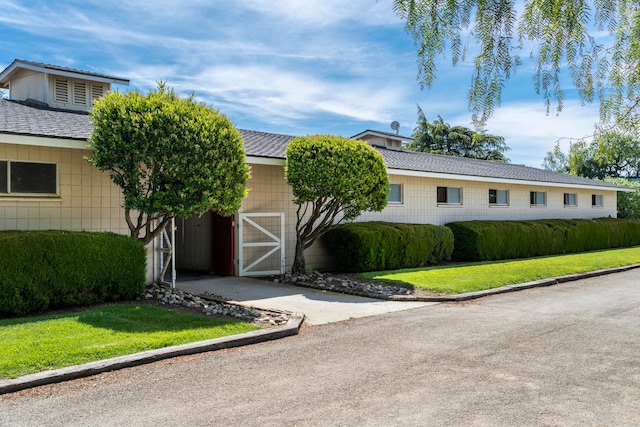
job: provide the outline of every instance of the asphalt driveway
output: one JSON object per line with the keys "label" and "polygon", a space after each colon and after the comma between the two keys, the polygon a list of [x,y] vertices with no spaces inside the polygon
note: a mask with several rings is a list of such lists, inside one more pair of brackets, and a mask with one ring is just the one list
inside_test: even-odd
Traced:
{"label": "asphalt driveway", "polygon": [[0,426],[209,426],[214,425],[237,426],[395,425],[558,426],[591,425],[640,426],[640,269],[627,272],[484,298],[464,303],[449,303],[305,328],[299,336],[241,348],[178,358],[74,381],[0,396]]}

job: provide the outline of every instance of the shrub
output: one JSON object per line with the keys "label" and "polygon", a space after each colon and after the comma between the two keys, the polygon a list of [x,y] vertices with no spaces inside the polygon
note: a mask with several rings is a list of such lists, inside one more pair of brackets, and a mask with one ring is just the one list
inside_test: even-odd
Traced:
{"label": "shrub", "polygon": [[461,261],[477,261],[521,258],[588,251],[595,250],[640,245],[640,221],[606,218],[593,220],[579,219],[566,220],[554,219],[523,221],[470,221],[454,222],[446,224],[452,231],[455,237],[455,248],[452,258]]}
{"label": "shrub", "polygon": [[141,242],[133,238],[113,233],[100,233],[57,231],[2,231],[0,238],[0,316],[19,315],[51,309],[57,309],[98,303],[108,301],[129,300],[143,294],[145,288],[146,250]]}
{"label": "shrub", "polygon": [[446,227],[427,224],[401,224],[381,222],[356,222],[340,225],[327,233],[322,239],[333,255],[338,269],[342,271],[370,271],[417,267],[438,263],[449,260],[453,251],[453,233]]}

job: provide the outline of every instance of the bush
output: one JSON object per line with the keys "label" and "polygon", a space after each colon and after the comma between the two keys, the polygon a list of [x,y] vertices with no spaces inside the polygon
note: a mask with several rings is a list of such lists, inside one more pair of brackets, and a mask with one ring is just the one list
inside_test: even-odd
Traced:
{"label": "bush", "polygon": [[450,260],[453,250],[453,233],[446,227],[427,224],[401,224],[381,222],[357,222],[340,225],[327,233],[322,239],[334,256],[338,270],[356,272],[418,267]]}
{"label": "bush", "polygon": [[0,316],[19,315],[51,309],[57,309],[112,301],[133,299],[143,294],[145,289],[146,251],[142,243],[136,239],[113,233],[100,233],[57,231],[2,231],[0,238]]}
{"label": "bush", "polygon": [[640,245],[640,221],[608,218],[590,220],[582,219],[565,220],[557,219],[522,221],[472,221],[454,222],[446,224],[452,231],[455,237],[455,249],[452,256],[455,261],[478,261],[522,258],[579,252],[612,248]]}

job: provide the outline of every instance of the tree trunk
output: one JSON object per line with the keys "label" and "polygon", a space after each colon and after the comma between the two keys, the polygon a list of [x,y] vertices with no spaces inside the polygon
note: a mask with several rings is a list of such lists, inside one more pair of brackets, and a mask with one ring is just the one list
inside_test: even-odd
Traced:
{"label": "tree trunk", "polygon": [[292,274],[304,274],[306,271],[304,252],[304,243],[299,237],[296,241],[295,255],[294,262],[292,266]]}

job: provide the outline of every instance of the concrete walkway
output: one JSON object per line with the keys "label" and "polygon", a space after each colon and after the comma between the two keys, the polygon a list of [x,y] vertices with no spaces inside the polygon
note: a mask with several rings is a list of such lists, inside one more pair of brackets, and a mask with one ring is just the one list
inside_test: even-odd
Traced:
{"label": "concrete walkway", "polygon": [[252,278],[240,277],[220,277],[199,276],[176,282],[176,288],[185,291],[196,294],[201,294],[205,292],[231,299],[235,303],[250,307],[303,313],[305,317],[305,323],[312,325],[319,325],[357,318],[433,305],[438,302],[423,302],[413,301],[409,302],[387,301],[324,291],[276,283]]}

